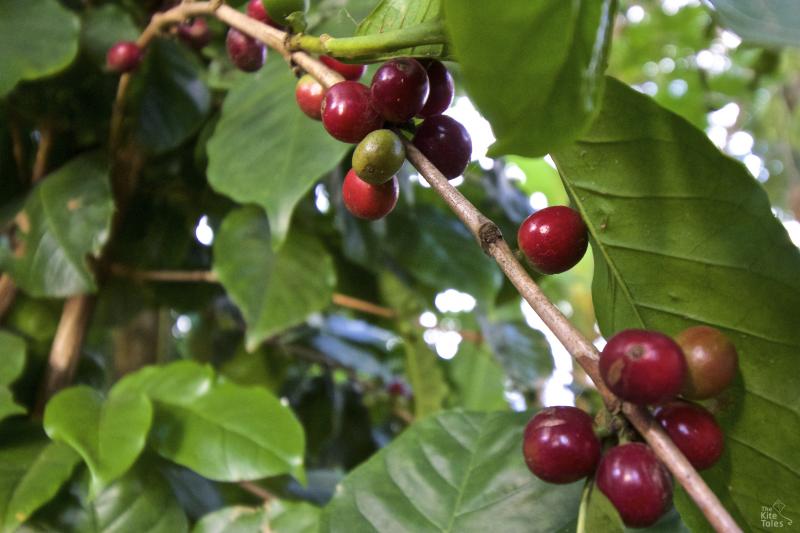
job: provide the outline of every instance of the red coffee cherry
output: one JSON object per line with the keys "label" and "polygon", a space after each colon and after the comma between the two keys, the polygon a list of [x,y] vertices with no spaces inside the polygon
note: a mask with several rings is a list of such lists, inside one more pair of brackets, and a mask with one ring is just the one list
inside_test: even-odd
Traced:
{"label": "red coffee cherry", "polygon": [[688,374],[682,393],[684,397],[692,399],[706,399],[716,396],[728,387],[735,377],[738,369],[738,356],[734,346],[723,333],[713,327],[705,326],[695,326],[687,329],[678,335],[675,340],[681,346],[687,362]]}
{"label": "red coffee cherry", "polygon": [[371,94],[373,106],[381,113],[386,120],[395,123],[405,123],[421,111],[426,102],[429,92],[429,83],[427,74],[424,67],[417,61],[411,58],[398,58],[385,62],[376,72],[371,83]]}
{"label": "red coffee cherry", "polygon": [[527,425],[524,433],[523,452],[527,466],[534,475],[550,483],[570,483],[590,475],[594,472],[600,458],[600,443],[594,432],[592,419],[588,414],[574,407],[561,406],[546,408],[535,415]]}
{"label": "red coffee cherry", "polygon": [[196,18],[191,22],[185,22],[178,25],[178,37],[188,45],[197,50],[204,48],[210,41],[212,37],[210,29],[206,20],[202,18]]}
{"label": "red coffee cherry", "polygon": [[453,179],[463,174],[471,158],[472,146],[471,139],[465,128],[457,121],[446,115],[439,115],[426,118],[417,129],[412,142],[439,170],[448,179]]}
{"label": "red coffee cherry", "polygon": [[599,366],[602,377],[609,389],[622,399],[639,405],[664,403],[674,398],[682,389],[686,374],[686,363],[680,347],[669,337],[657,332],[633,329],[620,332],[610,339],[600,355]]}
{"label": "red coffee cherry", "polygon": [[352,169],[347,174],[343,183],[342,193],[345,206],[356,217],[367,220],[377,220],[389,214],[394,208],[397,202],[399,194],[399,185],[396,177],[392,177],[389,181],[379,185],[372,185],[359,178]]}
{"label": "red coffee cherry", "polygon": [[347,143],[358,143],[371,131],[381,128],[383,120],[376,110],[371,106],[369,89],[364,85],[354,81],[343,81],[329,88],[323,100],[322,107],[322,119],[324,127],[334,138]]}
{"label": "red coffee cherry", "polygon": [[296,101],[301,110],[309,117],[316,120],[321,120],[321,107],[325,94],[325,88],[311,76],[306,74],[297,81],[295,92]]}
{"label": "red coffee cherry", "polygon": [[264,6],[261,0],[249,0],[246,7],[246,12],[249,17],[274,27],[281,27],[272,19],[271,19]]}
{"label": "red coffee cherry", "polygon": [[430,90],[428,98],[424,106],[417,116],[424,118],[440,114],[447,110],[452,102],[455,90],[453,78],[444,64],[437,60],[430,59],[421,61],[426,70],[428,77],[430,86]]}
{"label": "red coffee cherry", "polygon": [[723,433],[712,414],[699,405],[681,401],[676,401],[657,407],[653,414],[675,444],[697,470],[703,470],[711,467],[718,461],[722,454],[724,446],[724,440]]}
{"label": "red coffee cherry", "polygon": [[234,65],[241,70],[247,72],[254,72],[260,69],[263,65],[266,59],[266,47],[258,41],[234,28],[229,28],[226,39],[226,46],[229,57]]}
{"label": "red coffee cherry", "polygon": [[579,213],[571,208],[564,206],[553,206],[542,209],[531,215],[523,222],[519,228],[517,237],[520,248],[536,270],[544,274],[554,274],[563,272],[575,266],[585,254],[588,244],[588,230]]}
{"label": "red coffee cherry", "polygon": [[616,508],[626,526],[638,528],[648,527],[657,521],[670,508],[672,497],[672,481],[668,472],[649,447],[641,443],[628,443],[613,448],[606,452],[600,461],[596,475],[596,485]]}
{"label": "red coffee cherry", "polygon": [[349,64],[343,63],[327,55],[323,55],[319,57],[321,62],[344,77],[346,80],[355,81],[359,80],[363,75],[367,69],[367,65],[355,64]]}
{"label": "red coffee cherry", "polygon": [[106,58],[107,68],[111,71],[119,73],[126,73],[135,70],[139,65],[143,56],[141,48],[135,42],[125,41],[115,43],[108,51]]}

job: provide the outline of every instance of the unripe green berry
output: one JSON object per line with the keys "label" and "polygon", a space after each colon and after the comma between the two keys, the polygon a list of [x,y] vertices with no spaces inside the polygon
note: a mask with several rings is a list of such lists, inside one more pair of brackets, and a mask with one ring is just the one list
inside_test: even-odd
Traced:
{"label": "unripe green berry", "polygon": [[352,166],[359,178],[374,185],[378,185],[387,182],[399,171],[405,159],[405,148],[399,137],[391,131],[386,129],[371,131],[357,146],[352,157]]}

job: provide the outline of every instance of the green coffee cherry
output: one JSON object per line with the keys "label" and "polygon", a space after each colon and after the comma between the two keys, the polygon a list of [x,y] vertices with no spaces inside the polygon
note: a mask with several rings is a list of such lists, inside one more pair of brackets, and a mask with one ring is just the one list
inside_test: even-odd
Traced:
{"label": "green coffee cherry", "polygon": [[264,6],[270,17],[279,24],[285,24],[288,16],[295,12],[306,12],[308,9],[308,0],[262,0]]}
{"label": "green coffee cherry", "polygon": [[352,166],[359,178],[374,185],[378,185],[387,182],[399,171],[405,159],[405,148],[399,137],[387,128],[370,132],[357,146],[352,157]]}

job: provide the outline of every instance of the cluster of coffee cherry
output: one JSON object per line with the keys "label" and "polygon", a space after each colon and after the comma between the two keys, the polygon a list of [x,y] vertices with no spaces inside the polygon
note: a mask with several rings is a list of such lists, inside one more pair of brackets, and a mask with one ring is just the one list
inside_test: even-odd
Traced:
{"label": "cluster of coffee cherry", "polygon": [[[295,94],[300,109],[309,117],[321,121],[329,134],[340,141],[357,144],[352,159],[352,168],[345,177],[342,192],[344,204],[353,215],[366,220],[376,220],[387,215],[396,206],[399,190],[396,174],[405,160],[405,148],[400,136],[389,128],[395,127],[415,130],[412,142],[449,180],[462,174],[470,160],[472,146],[470,136],[462,125],[450,117],[442,114],[449,107],[454,95],[453,79],[446,67],[439,61],[398,58],[387,61],[377,69],[369,87],[358,81],[366,70],[366,66],[346,64],[327,56],[321,56],[321,61],[346,79],[326,90],[311,76],[305,75],[298,81]],[[414,118],[424,119],[418,126],[414,126]]]}
{"label": "cluster of coffee cherry", "polygon": [[[721,393],[733,380],[737,372],[738,358],[734,345],[718,330],[707,326],[695,326],[684,331],[674,339],[657,332],[641,330],[625,330],[611,338],[601,353],[599,364],[601,376],[608,388],[623,400],[639,405],[652,405],[654,417],[691,464],[698,470],[707,469],[717,462],[723,451],[723,434],[713,415],[701,405],[687,401],[708,399]],[[601,455],[601,443],[595,433],[592,419],[583,411],[574,407],[550,407],[539,412],[527,425],[524,435],[523,452],[527,465],[536,476],[551,483],[569,483],[594,474],[596,485],[615,507],[628,527],[646,527],[656,522],[671,506],[672,481],[668,471],[646,444],[639,442],[626,442],[609,448]],[[675,399],[681,394],[685,400]]]}
{"label": "cluster of coffee cherry", "polygon": [[[357,144],[352,160],[352,168],[344,179],[342,193],[344,204],[353,215],[366,220],[378,220],[393,210],[398,199],[399,187],[396,175],[405,160],[405,147],[402,139],[392,128],[414,131],[412,142],[449,180],[462,174],[469,163],[472,149],[471,138],[462,124],[443,114],[451,104],[454,94],[453,78],[443,63],[432,59],[397,58],[386,62],[378,68],[369,87],[358,81],[367,69],[365,65],[343,63],[324,54],[319,59],[346,79],[327,90],[309,74],[302,76],[297,84],[295,94],[300,109],[312,119],[321,120],[329,135],[343,142]],[[267,50],[263,43],[231,27],[226,35],[226,49],[232,64],[246,72],[255,72],[265,64]],[[107,56],[107,67],[114,72],[130,72],[137,68],[142,58],[142,49],[135,42],[118,42],[110,49]],[[177,35],[195,49],[200,49],[209,43],[211,35],[206,21],[199,18],[178,26]],[[250,0],[245,8],[248,16],[261,22],[281,28],[269,15],[261,0]],[[414,124],[414,119],[423,119],[419,125]]]}

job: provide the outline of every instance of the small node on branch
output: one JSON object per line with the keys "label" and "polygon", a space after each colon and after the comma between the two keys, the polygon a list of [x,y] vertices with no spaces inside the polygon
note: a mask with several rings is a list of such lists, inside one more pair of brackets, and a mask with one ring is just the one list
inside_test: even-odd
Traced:
{"label": "small node on branch", "polygon": [[490,248],[498,242],[504,240],[501,230],[494,222],[487,220],[481,224],[478,234],[479,240],[481,247],[487,255],[491,255]]}

